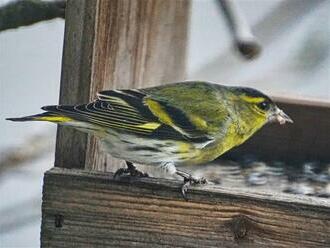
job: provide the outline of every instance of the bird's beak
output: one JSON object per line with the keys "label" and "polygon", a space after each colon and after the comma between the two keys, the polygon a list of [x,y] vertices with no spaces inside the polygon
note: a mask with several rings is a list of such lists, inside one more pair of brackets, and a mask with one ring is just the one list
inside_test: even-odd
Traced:
{"label": "bird's beak", "polygon": [[293,121],[288,115],[283,112],[283,110],[282,110],[277,107],[275,111],[275,114],[274,114],[268,119],[272,122],[277,122],[282,125],[286,123],[286,122],[293,123]]}

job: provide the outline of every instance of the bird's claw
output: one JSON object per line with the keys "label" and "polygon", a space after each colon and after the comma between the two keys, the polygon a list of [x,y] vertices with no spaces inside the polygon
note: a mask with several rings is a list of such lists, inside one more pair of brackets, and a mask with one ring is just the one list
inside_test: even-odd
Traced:
{"label": "bird's claw", "polygon": [[184,178],[184,182],[181,188],[181,192],[184,199],[187,200],[188,200],[187,195],[186,197],[186,193],[188,190],[189,186],[200,185],[204,185],[208,183],[208,181],[204,178],[195,178],[191,176],[190,177],[186,177]]}
{"label": "bird's claw", "polygon": [[144,173],[140,171],[135,168],[122,168],[118,169],[115,173],[113,177],[114,177],[114,179],[117,177],[119,177],[125,174],[130,175],[132,177],[148,177],[150,176],[146,173]]}
{"label": "bird's claw", "polygon": [[113,177],[114,179],[119,176],[119,177],[124,174],[127,174],[128,173],[128,169],[124,168],[121,168],[119,169],[115,172]]}

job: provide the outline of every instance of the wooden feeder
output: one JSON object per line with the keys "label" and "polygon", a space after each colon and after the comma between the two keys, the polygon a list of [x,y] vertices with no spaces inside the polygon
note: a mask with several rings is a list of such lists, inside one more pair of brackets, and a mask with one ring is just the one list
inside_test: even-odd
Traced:
{"label": "wooden feeder", "polygon": [[[43,193],[41,234],[41,247],[48,247],[202,247],[324,247],[330,245],[330,205],[329,200],[310,197],[279,194],[256,193],[245,190],[234,190],[211,186],[194,188],[189,191],[189,201],[183,200],[179,190],[181,182],[170,180],[152,178],[113,180],[112,173],[106,172],[118,162],[99,152],[99,142],[91,136],[68,129],[59,128],[57,139],[55,167],[45,173]],[[190,9],[190,1],[146,0],[142,1],[116,0],[72,0],[67,2],[64,50],[62,69],[60,103],[73,104],[86,102],[93,99],[98,91],[103,89],[141,87],[162,82],[179,81],[184,79],[188,16]],[[324,103],[295,101],[278,99],[279,103],[295,121],[294,125],[279,129],[271,126],[266,127],[247,143],[232,151],[228,156],[236,156],[256,151],[267,159],[304,160],[309,159],[330,160],[330,139],[329,135],[330,121],[330,106]]]}

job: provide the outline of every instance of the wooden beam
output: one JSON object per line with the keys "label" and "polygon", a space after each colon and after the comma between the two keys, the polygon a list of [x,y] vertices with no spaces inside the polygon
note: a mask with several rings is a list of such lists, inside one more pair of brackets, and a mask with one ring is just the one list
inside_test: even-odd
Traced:
{"label": "wooden beam", "polygon": [[303,100],[279,98],[274,98],[280,108],[284,110],[295,122],[292,124],[287,124],[283,126],[276,124],[267,125],[249,140],[242,145],[232,150],[223,156],[223,158],[236,159],[240,159],[246,155],[255,155],[260,159],[268,161],[281,160],[290,163],[312,161],[330,162],[330,154],[329,150],[330,144],[330,103],[307,100]]}
{"label": "wooden beam", "polygon": [[328,200],[319,198],[281,194],[256,193],[212,186],[200,187],[189,190],[188,195],[189,201],[185,201],[181,196],[179,188],[182,184],[178,181],[150,178],[137,179],[125,178],[114,180],[111,173],[95,172],[89,172],[73,169],[53,168],[45,174],[43,193],[41,237],[41,247],[65,247],[72,246],[95,247],[234,247],[326,247],[330,242],[330,204]]}
{"label": "wooden beam", "polygon": [[[136,88],[149,86],[167,82],[183,80],[185,73],[185,62],[188,18],[190,2],[186,0],[175,1],[161,0],[143,0],[139,1],[121,0],[69,0],[67,4],[64,48],[62,68],[60,99],[60,104],[77,104],[87,102],[95,98],[97,91],[114,88]],[[90,136],[68,128],[59,128],[57,138],[55,166],[73,168],[84,168],[100,170],[106,170],[110,158],[101,152],[98,141]]]}

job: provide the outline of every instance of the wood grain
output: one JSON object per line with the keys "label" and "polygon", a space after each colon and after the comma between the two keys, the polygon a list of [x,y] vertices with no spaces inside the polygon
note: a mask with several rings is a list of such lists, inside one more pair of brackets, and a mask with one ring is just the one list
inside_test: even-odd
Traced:
{"label": "wood grain", "polygon": [[275,98],[277,104],[282,109],[294,120],[293,124],[288,124],[281,126],[277,124],[273,124],[267,125],[249,140],[242,145],[232,150],[224,156],[231,159],[237,159],[241,158],[245,155],[256,155],[259,159],[266,160],[282,160],[291,164],[298,162],[315,161],[330,162],[330,103],[303,100],[279,98]]}
{"label": "wood grain", "polygon": [[[67,5],[65,35],[62,69],[60,101],[61,104],[75,104],[87,102],[95,98],[97,92],[103,89],[120,88],[134,88],[150,86],[184,79],[188,16],[190,4],[188,0],[173,1],[161,0],[143,0],[139,1],[121,0],[69,0]],[[58,128],[55,165],[60,167],[83,168],[98,170],[108,170],[107,164],[114,166],[115,162],[102,152],[98,141],[93,137],[68,128]]]}
{"label": "wood grain", "polygon": [[292,196],[285,194],[273,195],[227,189],[213,186],[201,187],[196,187],[188,192],[189,201],[183,200],[179,192],[180,182],[153,178],[136,179],[124,178],[113,180],[111,173],[95,172],[88,172],[75,169],[53,168],[45,174],[43,193],[41,247],[184,247],[327,247],[330,242],[330,201],[318,198]]}

